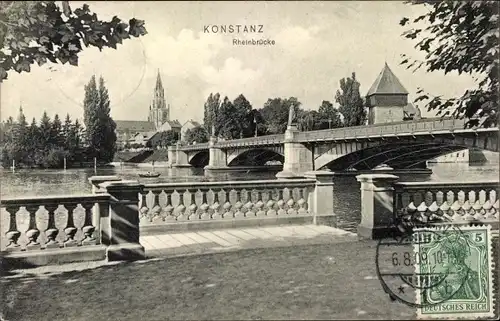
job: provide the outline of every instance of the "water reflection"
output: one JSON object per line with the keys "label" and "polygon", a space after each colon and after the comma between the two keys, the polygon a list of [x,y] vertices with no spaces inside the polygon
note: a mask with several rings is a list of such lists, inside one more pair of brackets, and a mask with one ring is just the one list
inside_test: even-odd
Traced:
{"label": "water reflection", "polygon": [[[92,192],[87,179],[93,175],[116,175],[125,179],[132,179],[144,183],[172,182],[207,181],[274,179],[275,172],[234,172],[218,173],[205,176],[203,169],[187,168],[155,168],[155,171],[160,172],[161,176],[157,178],[141,178],[137,175],[151,168],[123,167],[111,168],[99,168],[95,174],[93,169],[51,170],[20,170],[13,173],[7,170],[1,172],[0,197],[16,197],[40,195],[76,194]],[[477,166],[473,166],[466,164],[432,164],[433,175],[400,175],[400,181],[458,181],[462,182],[484,180],[498,180],[499,173],[498,164],[493,164]],[[360,195],[359,184],[353,176],[335,178],[333,205],[339,227],[354,231],[360,219]]]}

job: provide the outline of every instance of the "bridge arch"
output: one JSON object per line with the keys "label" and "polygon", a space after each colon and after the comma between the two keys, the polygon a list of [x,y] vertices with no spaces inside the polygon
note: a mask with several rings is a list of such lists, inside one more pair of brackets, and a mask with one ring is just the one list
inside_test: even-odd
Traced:
{"label": "bridge arch", "polygon": [[356,170],[369,170],[374,168],[381,164],[385,164],[395,169],[425,168],[427,161],[439,156],[466,149],[472,147],[467,144],[450,141],[417,141],[412,142],[408,141],[398,142],[383,142],[375,146],[366,147],[341,156],[329,162],[321,167],[323,169],[327,168],[333,171]]}
{"label": "bridge arch", "polygon": [[284,154],[282,145],[275,147],[260,147],[240,149],[227,153],[227,166],[263,166],[269,161],[279,161],[282,165],[284,162]]}
{"label": "bridge arch", "polygon": [[188,157],[188,161],[190,165],[196,168],[203,168],[209,164],[209,151],[207,150],[199,150],[201,151],[196,151],[189,154]]}

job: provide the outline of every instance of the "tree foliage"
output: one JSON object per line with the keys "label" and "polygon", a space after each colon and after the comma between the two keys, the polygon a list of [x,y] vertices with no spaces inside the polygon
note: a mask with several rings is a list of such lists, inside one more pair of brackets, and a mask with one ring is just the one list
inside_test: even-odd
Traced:
{"label": "tree foliage", "polygon": [[338,109],[336,109],[330,101],[323,101],[318,110],[319,125],[317,125],[317,129],[322,129],[335,128],[342,127],[342,122],[341,115]]}
{"label": "tree foliage", "polygon": [[158,147],[163,148],[174,145],[179,139],[179,134],[177,131],[171,130],[167,130],[169,131],[164,131],[156,133],[148,142],[147,147],[160,148]]}
{"label": "tree foliage", "polygon": [[337,90],[335,98],[336,102],[340,105],[339,110],[343,117],[344,126],[358,126],[364,124],[366,117],[366,113],[363,100],[360,94],[360,84],[357,80],[354,71],[351,77],[343,78],[340,81],[340,90]]}
{"label": "tree foliage", "polygon": [[233,102],[234,109],[235,113],[233,117],[236,121],[238,126],[239,134],[241,138],[253,136],[254,130],[253,121],[254,123],[254,114],[251,103],[249,102],[243,94],[240,94]]}
{"label": "tree foliage", "polygon": [[45,111],[38,125],[34,117],[29,126],[21,108],[16,121],[3,123],[4,134],[4,141],[2,142],[1,161],[3,167],[11,166],[14,160],[17,167],[27,167],[34,168],[38,167],[47,168],[62,168],[66,157],[68,167],[77,162],[82,162],[86,161],[81,142],[81,127],[78,122],[72,123],[71,119],[67,116],[62,127],[57,113],[52,121]]}
{"label": "tree foliage", "polygon": [[55,1],[0,1],[0,58],[0,81],[7,78],[7,74],[11,70],[18,72],[29,72],[32,64],[36,63],[40,66],[47,62],[78,65],[78,57],[84,47],[96,47],[100,50],[105,47],[116,48],[123,40],[147,34],[143,21],[132,18],[127,24],[115,15],[110,21],[102,21],[92,12],[87,4],[83,4],[81,8],[71,9],[67,1],[62,1],[62,8],[57,5]]}
{"label": "tree foliage", "polygon": [[287,127],[288,121],[288,117],[290,106],[294,106],[297,115],[299,115],[299,112],[301,104],[296,97],[292,97],[288,98],[270,98],[259,111],[265,121],[267,133],[272,134],[281,134],[285,132]]}
{"label": "tree foliage", "polygon": [[226,139],[231,139],[242,138],[241,125],[239,122],[239,115],[237,110],[234,105],[227,96],[226,96],[220,106],[217,114],[216,115],[215,132],[216,136]]}
{"label": "tree foliage", "polygon": [[185,135],[185,139],[184,139],[186,143],[191,144],[194,142],[199,143],[203,143],[208,142],[209,138],[208,132],[206,130],[203,126],[197,126],[193,128],[186,130]]}
{"label": "tree foliage", "polygon": [[110,116],[110,104],[109,95],[103,77],[99,78],[99,88],[97,88],[95,76],[92,76],[89,82],[85,87],[84,106],[84,121],[86,132],[86,136],[88,144],[88,152],[92,157],[96,157],[98,161],[108,162],[112,161],[116,148],[116,124]]}
{"label": "tree foliage", "polygon": [[203,119],[205,129],[209,134],[214,135],[215,133],[215,125],[217,121],[216,118],[219,110],[220,104],[220,93],[213,94],[211,92],[204,105],[204,121]]}
{"label": "tree foliage", "polygon": [[496,1],[410,1],[406,3],[427,7],[427,12],[413,19],[404,18],[399,22],[403,26],[411,27],[403,33],[404,37],[416,41],[415,48],[425,53],[425,61],[419,61],[403,55],[402,64],[415,69],[424,68],[428,71],[442,71],[446,74],[454,71],[460,74],[469,74],[475,77],[477,86],[466,90],[461,97],[446,98],[425,93],[423,89],[419,89],[419,97],[414,101],[426,101],[426,106],[429,111],[437,111],[439,115],[468,119],[467,126],[475,126],[480,124],[487,127],[496,125],[498,115],[499,31],[498,27],[499,7]]}

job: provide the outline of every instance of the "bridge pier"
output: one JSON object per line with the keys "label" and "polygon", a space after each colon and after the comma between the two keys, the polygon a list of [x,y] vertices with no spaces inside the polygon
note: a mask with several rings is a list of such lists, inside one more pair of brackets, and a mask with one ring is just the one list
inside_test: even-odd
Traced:
{"label": "bridge pier", "polygon": [[216,138],[212,136],[209,141],[209,163],[208,165],[204,167],[205,172],[208,171],[224,170],[228,167],[227,164],[226,152],[220,148],[216,147],[217,140]]}
{"label": "bridge pier", "polygon": [[278,178],[291,178],[302,177],[306,172],[313,171],[313,152],[301,143],[297,141],[296,137],[300,132],[295,125],[293,125],[288,127],[285,133],[284,146],[284,159],[283,170],[275,175]]}
{"label": "bridge pier", "polygon": [[167,162],[167,166],[169,167],[173,167],[174,164],[176,164],[177,154],[177,146],[168,146],[167,149],[167,158],[168,158]]}
{"label": "bridge pier", "polygon": [[[175,147],[175,156],[173,156],[173,159],[175,159],[175,162],[172,162],[171,165],[173,167],[192,167],[189,163],[188,154],[180,149],[180,143],[178,142]],[[169,153],[169,156],[170,158],[170,154]],[[170,148],[169,151],[170,152]]]}

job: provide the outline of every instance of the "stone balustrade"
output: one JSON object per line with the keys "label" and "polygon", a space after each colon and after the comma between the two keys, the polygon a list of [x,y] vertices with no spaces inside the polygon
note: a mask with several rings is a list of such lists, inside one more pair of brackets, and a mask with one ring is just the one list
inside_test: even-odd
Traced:
{"label": "stone balustrade", "polygon": [[93,195],[49,196],[2,199],[0,206],[2,210],[2,233],[0,249],[9,264],[26,263],[40,265],[90,260],[132,260],[145,258],[144,248],[139,241],[140,233],[175,230],[194,228],[192,223],[200,223],[196,228],[201,228],[237,226],[241,222],[251,225],[287,223],[297,219],[307,223],[317,222],[318,218],[328,217],[329,222],[334,215],[331,201],[321,201],[333,199],[332,172],[311,172],[305,179],[175,183],[141,184],[136,181],[127,181],[115,176],[96,176],[89,179],[92,186]]}
{"label": "stone balustrade", "polygon": [[401,224],[408,227],[423,224],[464,224],[477,223],[490,224],[498,230],[499,213],[498,215],[499,203],[498,195],[499,181],[494,181],[463,183],[447,182],[397,182],[399,177],[388,174],[363,174],[356,177],[361,184],[361,222],[358,227],[358,235],[367,238],[381,238],[397,231],[397,226]]}
{"label": "stone balustrade", "polygon": [[[8,228],[2,241],[2,250],[10,252],[15,251],[49,250],[79,246],[96,245],[101,243],[100,234],[95,232],[100,230],[100,213],[92,212],[96,203],[107,204],[109,200],[109,195],[101,195],[58,196],[2,199],[1,205],[7,214],[2,218]],[[22,229],[22,225],[26,225],[26,230]]]}
{"label": "stone balustrade", "polygon": [[309,205],[316,181],[312,179],[298,179],[285,181],[273,180],[210,182],[171,183],[163,184],[145,184],[141,193],[140,212],[141,224],[155,224],[181,222],[231,220],[301,216],[313,216]]}
{"label": "stone balustrade", "polygon": [[492,181],[492,182],[457,183],[452,184],[448,183],[418,182],[398,183],[394,184],[394,195],[395,203],[394,205],[395,215],[403,220],[410,220],[424,223],[433,222],[498,222],[499,218],[498,210],[499,206],[497,191],[500,183]]}

